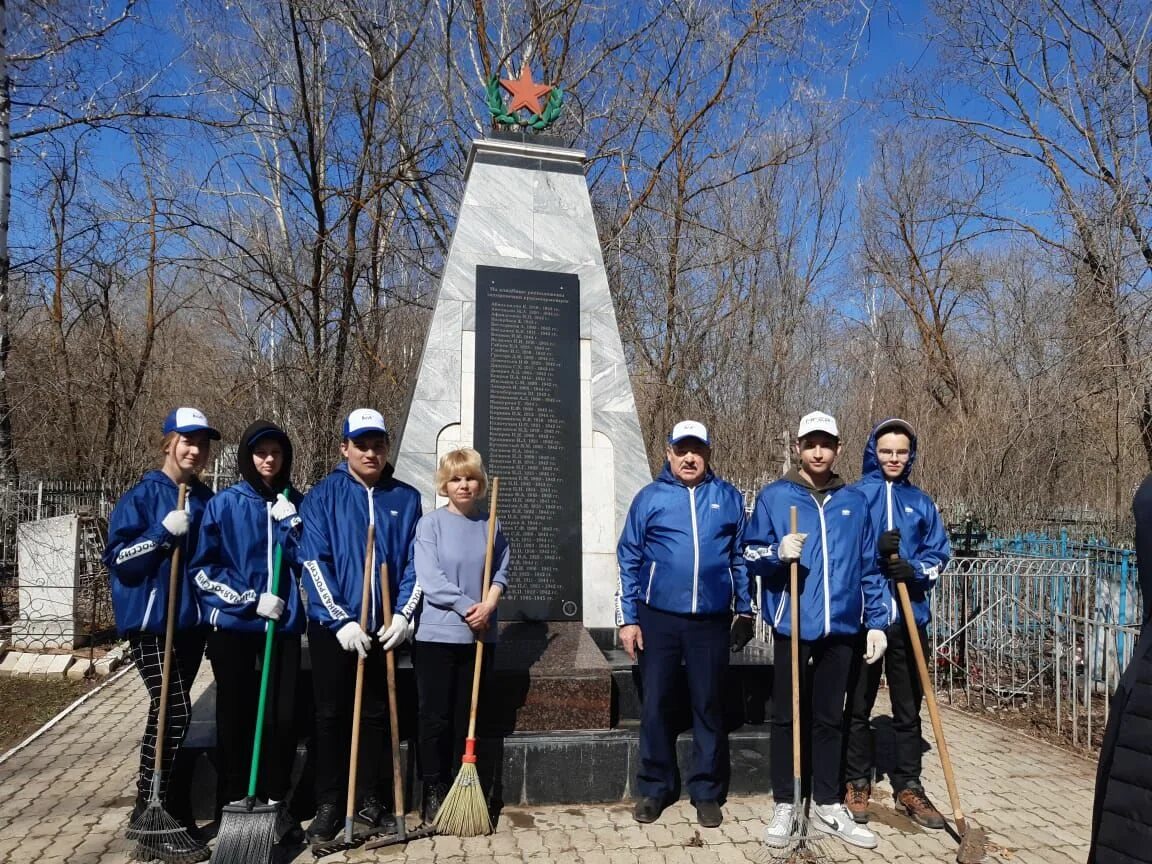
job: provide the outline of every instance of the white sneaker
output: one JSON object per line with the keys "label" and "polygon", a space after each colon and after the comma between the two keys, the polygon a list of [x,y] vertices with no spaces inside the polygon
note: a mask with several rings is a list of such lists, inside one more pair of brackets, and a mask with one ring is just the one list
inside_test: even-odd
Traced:
{"label": "white sneaker", "polygon": [[810,811],[810,822],[813,828],[827,834],[838,837],[848,844],[868,849],[874,849],[878,844],[876,836],[863,825],[856,823],[850,813],[841,801],[823,805],[813,804]]}
{"label": "white sneaker", "polygon": [[788,844],[792,836],[794,805],[790,802],[779,802],[775,804],[772,821],[764,831],[764,844],[774,848],[785,848]]}

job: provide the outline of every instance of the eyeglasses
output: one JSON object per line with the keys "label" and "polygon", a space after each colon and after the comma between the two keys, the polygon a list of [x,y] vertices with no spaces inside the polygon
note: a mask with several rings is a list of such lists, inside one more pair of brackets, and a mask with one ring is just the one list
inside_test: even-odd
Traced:
{"label": "eyeglasses", "polygon": [[902,461],[907,460],[910,456],[910,450],[906,449],[900,449],[896,450],[884,448],[877,451],[879,457],[883,460],[889,460],[894,459]]}

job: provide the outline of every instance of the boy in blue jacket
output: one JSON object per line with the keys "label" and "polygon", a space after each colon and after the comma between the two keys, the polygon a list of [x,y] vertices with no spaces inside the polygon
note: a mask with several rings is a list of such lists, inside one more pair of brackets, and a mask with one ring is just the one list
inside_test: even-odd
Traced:
{"label": "boy in blue jacket", "polygon": [[[257,420],[242,433],[237,449],[237,469],[243,480],[212,497],[201,524],[197,553],[190,566],[204,619],[211,626],[206,649],[216,683],[216,722],[218,766],[216,813],[218,819],[223,805],[246,796],[255,728],[266,628],[276,622],[258,797],[282,803],[287,799],[297,743],[295,720],[296,685],[300,667],[301,639],[305,618],[298,585],[302,523],[296,509],[303,496],[291,487],[292,445],[284,431],[269,421]],[[278,839],[301,840],[304,832],[283,806],[277,819]],[[276,592],[272,589],[277,547],[281,557],[280,576]]]}
{"label": "boy in blue jacket", "polygon": [[632,502],[618,546],[620,580],[615,604],[620,643],[638,665],[643,689],[639,763],[636,784],[639,795],[633,817],[640,823],[654,822],[665,807],[679,798],[680,777],[675,750],[676,730],[671,723],[675,685],[683,665],[692,705],[694,762],[688,789],[701,826],[716,827],[722,822],[721,799],[728,767],[721,692],[730,651],[740,651],[752,636],[754,622],[747,573],[741,553],[745,519],[743,496],[709,469],[711,442],[705,425],[683,420],[673,428],[666,450],[667,461],[658,479],[641,490]]}
{"label": "boy in blue jacket", "polygon": [[[306,495],[300,512],[304,523],[303,564],[308,620],[307,628],[316,712],[316,815],[307,831],[309,842],[328,842],[342,829],[351,736],[351,721],[357,657],[366,658],[361,724],[357,818],[372,827],[394,832],[389,776],[383,766],[389,755],[388,708],[383,654],[408,638],[421,595],[416,583],[413,555],[416,525],[422,514],[418,490],[395,479],[389,462],[390,438],[382,416],[373,409],[355,409],[343,425],[342,462]],[[374,525],[375,544],[371,552],[367,631],[359,626],[368,525]],[[387,562],[394,617],[390,627],[384,627],[379,576],[381,564]]]}
{"label": "boy in blue jacket", "polygon": [[[914,636],[926,645],[925,630],[931,618],[929,593],[950,557],[948,538],[933,500],[909,480],[918,449],[914,429],[905,421],[894,418],[879,423],[870,436],[863,458],[862,479],[851,487],[866,495],[878,536],[877,547],[880,568],[891,583],[904,582],[910,596],[915,622],[905,621],[892,583],[889,594],[888,648],[883,665],[890,693],[895,745],[894,764],[889,773],[897,808],[923,827],[939,829],[946,825],[943,817],[927,797],[921,781],[922,759],[920,710],[923,694],[909,640]],[[847,735],[844,764],[846,786],[845,805],[858,823],[867,823],[874,763],[874,749],[870,721],[882,671],[881,664],[857,665],[853,668],[847,705]]]}
{"label": "boy in blue jacket", "polygon": [[[781,849],[789,843],[794,807],[804,804],[793,800],[791,640],[799,637],[802,712],[810,717],[810,728],[803,731],[811,743],[811,827],[863,848],[876,848],[876,835],[854,822],[844,807],[839,787],[844,705],[851,664],[862,620],[867,628],[864,658],[869,665],[878,661],[886,649],[885,628],[889,625],[883,579],[877,567],[874,530],[867,501],[861,492],[846,486],[833,469],[840,450],[839,428],[833,416],[813,411],[800,420],[796,448],[800,466],[760,490],[746,534],[745,557],[761,575],[765,596],[763,614],[774,630],[773,723],[771,742],[771,773],[775,805],[773,818],[765,833],[765,844]],[[797,561],[800,634],[791,633],[790,566]],[[798,531],[790,530],[790,511],[793,506],[798,510]]]}

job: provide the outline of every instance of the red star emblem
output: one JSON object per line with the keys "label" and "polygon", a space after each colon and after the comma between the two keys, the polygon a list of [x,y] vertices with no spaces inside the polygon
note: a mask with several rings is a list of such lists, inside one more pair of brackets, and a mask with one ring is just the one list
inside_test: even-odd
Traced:
{"label": "red star emblem", "polygon": [[541,114],[543,110],[540,99],[550,93],[553,88],[549,85],[536,83],[532,78],[531,71],[526,64],[522,69],[518,79],[501,79],[500,84],[512,97],[507,108],[508,114],[514,114],[518,109],[525,108],[535,114]]}

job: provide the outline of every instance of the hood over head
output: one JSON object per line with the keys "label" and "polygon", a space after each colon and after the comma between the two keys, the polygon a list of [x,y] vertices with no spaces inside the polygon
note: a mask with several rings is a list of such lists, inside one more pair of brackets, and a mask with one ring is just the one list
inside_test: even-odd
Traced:
{"label": "hood over head", "polygon": [[878,423],[871,432],[864,453],[862,463],[862,476],[884,479],[884,475],[877,452],[877,439],[882,431],[899,431],[907,434],[910,440],[910,448],[909,458],[897,482],[909,482],[909,477],[917,456],[917,438],[914,428],[906,421],[899,418],[889,418]]}
{"label": "hood over head", "polygon": [[[264,420],[257,420],[248,426],[241,435],[237,449],[237,467],[239,473],[255,491],[267,500],[271,501],[282,491],[290,486],[293,452],[292,444],[286,433],[274,423]],[[253,461],[253,450],[255,444],[260,438],[273,437],[280,442],[284,455],[283,464],[280,471],[273,479],[271,490],[265,483],[264,479],[257,471]]]}

